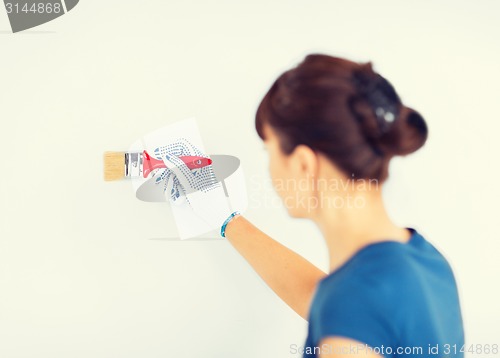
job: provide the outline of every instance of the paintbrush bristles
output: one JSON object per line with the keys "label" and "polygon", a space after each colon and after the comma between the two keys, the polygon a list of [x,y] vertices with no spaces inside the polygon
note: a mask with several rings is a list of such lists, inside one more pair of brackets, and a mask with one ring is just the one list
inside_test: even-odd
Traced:
{"label": "paintbrush bristles", "polygon": [[111,152],[109,151],[104,153],[104,181],[111,181],[123,179],[125,175],[125,152]]}

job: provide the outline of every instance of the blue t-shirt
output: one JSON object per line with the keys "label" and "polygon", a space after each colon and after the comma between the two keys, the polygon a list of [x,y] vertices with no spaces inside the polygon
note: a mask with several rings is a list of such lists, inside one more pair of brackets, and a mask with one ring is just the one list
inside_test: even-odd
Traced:
{"label": "blue t-shirt", "polygon": [[440,358],[447,357],[462,358],[464,354],[460,351],[464,344],[464,336],[462,319],[456,283],[451,267],[441,253],[415,230],[410,228],[411,237],[409,242],[386,241],[369,244],[361,249],[342,265],[319,282],[310,308],[308,335],[304,348],[304,357],[318,357],[321,349],[323,352],[334,351],[332,346],[319,346],[321,339],[333,336],[346,337],[363,343],[363,345],[350,347],[345,353],[363,353],[370,350],[385,357],[403,357]]}

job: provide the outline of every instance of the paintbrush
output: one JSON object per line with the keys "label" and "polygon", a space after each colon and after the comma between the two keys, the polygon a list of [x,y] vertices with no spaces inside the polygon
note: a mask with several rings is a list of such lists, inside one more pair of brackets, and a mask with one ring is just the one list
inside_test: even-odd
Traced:
{"label": "paintbrush", "polygon": [[[166,167],[163,161],[153,158],[145,150],[142,152],[115,152],[109,151],[104,153],[104,181],[112,181],[127,178],[147,178],[148,176],[153,170]],[[212,164],[212,160],[209,158],[198,156],[178,156],[186,165],[191,170],[202,168],[211,164]]]}

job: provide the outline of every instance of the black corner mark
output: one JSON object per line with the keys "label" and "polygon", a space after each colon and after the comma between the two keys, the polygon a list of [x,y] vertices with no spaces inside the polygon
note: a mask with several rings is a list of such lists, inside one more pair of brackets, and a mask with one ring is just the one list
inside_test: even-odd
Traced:
{"label": "black corner mark", "polygon": [[79,0],[4,0],[5,7],[13,33],[18,32],[41,25],[61,16],[72,9],[78,4]]}

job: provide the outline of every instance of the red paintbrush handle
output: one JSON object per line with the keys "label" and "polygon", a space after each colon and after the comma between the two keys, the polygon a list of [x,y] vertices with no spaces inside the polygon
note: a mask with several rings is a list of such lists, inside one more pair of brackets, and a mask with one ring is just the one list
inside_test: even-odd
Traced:
{"label": "red paintbrush handle", "polygon": [[[162,168],[166,168],[166,167],[163,161],[157,159],[152,157],[144,149],[143,154],[144,161],[143,162],[143,177],[146,178],[150,172],[156,169]],[[179,158],[186,164],[188,168],[192,170],[204,167],[212,164],[212,159],[199,156],[180,156]]]}

